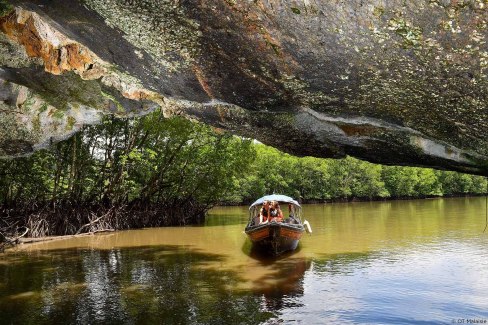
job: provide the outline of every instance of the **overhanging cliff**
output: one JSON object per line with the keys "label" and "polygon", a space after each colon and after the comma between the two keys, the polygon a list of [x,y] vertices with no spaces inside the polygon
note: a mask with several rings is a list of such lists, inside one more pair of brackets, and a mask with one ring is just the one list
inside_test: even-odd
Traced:
{"label": "overhanging cliff", "polygon": [[488,4],[485,0],[455,1],[434,0],[352,1],[305,0],[297,1],[245,1],[223,0],[199,1],[158,0],[0,1],[0,156],[11,157],[22,155],[69,136],[86,123],[96,123],[104,113],[132,117],[162,107],[167,115],[180,114],[242,136],[251,137],[294,154],[322,157],[342,157],[347,154],[378,163],[427,166],[488,175],[488,125],[487,90],[488,49],[487,40]]}

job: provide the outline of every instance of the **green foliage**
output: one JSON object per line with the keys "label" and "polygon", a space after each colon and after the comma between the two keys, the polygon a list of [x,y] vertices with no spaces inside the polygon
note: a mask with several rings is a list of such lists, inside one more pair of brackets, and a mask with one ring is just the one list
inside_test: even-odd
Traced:
{"label": "green foliage", "polygon": [[249,171],[238,180],[237,191],[224,199],[231,202],[248,202],[265,194],[274,193],[280,193],[310,201],[316,201],[359,198],[363,199],[437,196],[448,195],[480,194],[486,192],[487,183],[485,177],[436,170],[424,168],[377,165],[349,157],[340,160],[328,159],[320,159],[309,157],[297,158],[260,144],[255,144],[257,156]]}
{"label": "green foliage", "polygon": [[472,193],[480,194],[486,192],[487,184],[486,178],[473,176],[469,175],[452,172],[443,172],[439,178],[442,184],[443,193],[447,195],[463,194]]}
{"label": "green foliage", "polygon": [[439,196],[443,195],[442,189],[442,185],[439,179],[441,173],[440,171],[436,171],[432,169],[421,168],[417,168],[417,172],[418,182],[415,187],[415,194],[422,196]]}
{"label": "green foliage", "polygon": [[382,173],[386,188],[392,197],[404,197],[415,196],[415,186],[419,181],[417,173],[417,169],[412,167],[384,166]]}
{"label": "green foliage", "polygon": [[389,192],[385,188],[383,181],[381,179],[381,166],[372,164],[349,157],[342,160],[330,160],[331,170],[330,180],[332,189],[332,196],[345,198],[354,197],[368,198],[381,197],[385,197],[389,196]]}
{"label": "green foliage", "polygon": [[484,177],[420,168],[376,165],[349,157],[338,160],[307,157],[299,158],[286,154],[267,146],[226,134],[217,135],[207,126],[179,118],[165,119],[159,111],[141,118],[122,120],[107,118],[100,125],[88,127],[68,140],[57,144],[52,149],[37,152],[30,157],[13,160],[0,160],[0,203],[6,205],[19,204],[23,202],[66,202],[113,205],[165,206],[174,208],[189,205],[196,207],[202,214],[217,202],[247,203],[266,194],[279,193],[309,201],[364,199],[475,194],[486,193],[487,181]]}
{"label": "green foliage", "polygon": [[11,12],[14,8],[10,3],[4,0],[0,0],[0,17],[1,17],[5,16]]}
{"label": "green foliage", "polygon": [[57,144],[50,150],[39,151],[30,157],[7,161],[0,161],[1,185],[0,203],[35,201],[44,202],[70,201],[75,203],[94,202],[122,205],[137,202],[141,204],[162,204],[166,206],[189,204],[196,205],[201,212],[206,211],[237,185],[236,175],[245,172],[256,155],[250,140],[241,139],[228,134],[217,135],[209,127],[180,118],[164,119],[159,111],[142,118],[133,120],[119,120],[107,117],[101,125],[87,127],[69,140]]}

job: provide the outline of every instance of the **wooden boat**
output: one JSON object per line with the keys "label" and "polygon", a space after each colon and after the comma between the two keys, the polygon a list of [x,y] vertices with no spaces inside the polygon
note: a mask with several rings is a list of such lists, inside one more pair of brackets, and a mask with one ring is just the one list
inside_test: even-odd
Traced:
{"label": "wooden boat", "polygon": [[[253,248],[270,255],[277,256],[287,251],[291,251],[296,249],[301,238],[306,229],[311,233],[310,224],[306,221],[302,223],[301,218],[301,206],[297,201],[290,197],[283,195],[278,195],[274,194],[265,196],[255,201],[249,208],[249,221],[245,229],[245,232],[253,244]],[[277,201],[280,205],[285,206],[285,203],[289,208],[289,213],[288,217],[284,217],[282,222],[277,222],[276,220],[272,220],[265,223],[260,222],[260,211],[262,206],[265,201]]]}

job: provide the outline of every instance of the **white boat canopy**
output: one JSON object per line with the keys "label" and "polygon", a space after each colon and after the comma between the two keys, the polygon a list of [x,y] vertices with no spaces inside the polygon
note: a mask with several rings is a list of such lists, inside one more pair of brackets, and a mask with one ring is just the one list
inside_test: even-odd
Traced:
{"label": "white boat canopy", "polygon": [[267,195],[260,198],[253,203],[249,208],[250,210],[257,205],[263,204],[265,200],[266,201],[274,201],[288,203],[294,204],[296,206],[301,207],[299,203],[297,201],[290,197],[284,195],[274,194],[272,195]]}

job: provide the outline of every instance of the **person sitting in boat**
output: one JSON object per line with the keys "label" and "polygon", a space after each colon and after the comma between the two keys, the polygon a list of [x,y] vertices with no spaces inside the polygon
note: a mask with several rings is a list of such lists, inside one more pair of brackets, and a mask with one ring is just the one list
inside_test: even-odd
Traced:
{"label": "person sitting in boat", "polygon": [[268,219],[270,208],[270,203],[269,201],[265,201],[264,200],[263,205],[260,211],[259,219],[259,223],[262,224],[266,223],[269,221]]}
{"label": "person sitting in boat", "polygon": [[294,210],[292,204],[288,204],[289,216],[290,218],[294,218]]}
{"label": "person sitting in boat", "polygon": [[269,215],[271,219],[271,221],[280,222],[282,222],[283,218],[283,214],[277,201],[273,201],[271,204],[270,210],[269,211]]}
{"label": "person sitting in boat", "polygon": [[295,218],[295,211],[294,206],[292,204],[288,204],[289,216],[285,221],[285,223],[291,223],[289,224],[297,223],[298,225],[299,221]]}

